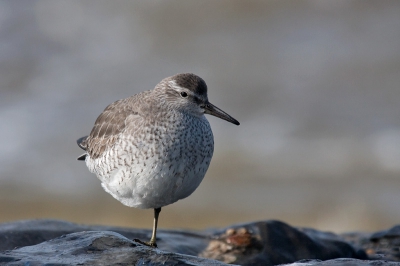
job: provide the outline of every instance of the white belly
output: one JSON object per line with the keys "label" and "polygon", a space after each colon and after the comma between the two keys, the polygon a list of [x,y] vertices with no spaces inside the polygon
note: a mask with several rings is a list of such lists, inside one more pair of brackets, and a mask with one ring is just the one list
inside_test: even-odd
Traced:
{"label": "white belly", "polygon": [[[204,116],[194,121],[189,118],[181,119],[181,123],[172,127],[162,124],[152,127],[150,131],[140,131],[132,129],[132,134],[126,134],[117,141],[114,146],[107,150],[104,155],[96,159],[86,156],[86,163],[90,171],[94,173],[101,180],[103,188],[115,198],[127,206],[142,208],[157,208],[171,204],[192,194],[202,181],[209,166],[213,152],[213,138],[210,125]],[[155,130],[163,134],[154,134]]]}

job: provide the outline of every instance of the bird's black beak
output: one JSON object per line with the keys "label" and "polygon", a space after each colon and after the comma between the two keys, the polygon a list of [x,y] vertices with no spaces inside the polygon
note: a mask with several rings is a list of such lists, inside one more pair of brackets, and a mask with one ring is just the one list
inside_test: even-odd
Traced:
{"label": "bird's black beak", "polygon": [[225,112],[212,104],[210,102],[206,102],[204,106],[205,112],[207,114],[209,114],[217,117],[232,123],[236,125],[240,125],[240,123],[235,119]]}

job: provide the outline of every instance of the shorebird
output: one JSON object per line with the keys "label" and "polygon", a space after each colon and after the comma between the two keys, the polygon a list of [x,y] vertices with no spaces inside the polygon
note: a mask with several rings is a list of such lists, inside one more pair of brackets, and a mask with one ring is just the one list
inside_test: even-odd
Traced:
{"label": "shorebird", "polygon": [[192,194],[202,181],[210,164],[214,149],[214,140],[210,125],[204,114],[209,114],[225,120],[239,126],[238,121],[208,101],[207,86],[204,80],[196,75],[189,73],[175,75],[164,79],[152,90],[145,91],[110,104],[98,117],[90,134],[77,140],[78,145],[86,152],[77,159],[84,160],[90,172],[94,173],[101,182],[103,189],[126,206],[146,209],[150,208],[154,209],[154,216],[152,236],[149,242],[136,241],[152,247],[157,247],[156,240],[156,234],[159,214],[162,207],[171,204]]}

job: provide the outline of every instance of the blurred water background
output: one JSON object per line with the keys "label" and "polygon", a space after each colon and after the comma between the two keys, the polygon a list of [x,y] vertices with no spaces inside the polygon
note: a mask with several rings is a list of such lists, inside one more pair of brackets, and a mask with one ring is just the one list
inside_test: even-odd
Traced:
{"label": "blurred water background", "polygon": [[339,0],[219,1],[65,1],[1,0],[0,9],[0,222],[22,219],[43,218],[65,219],[73,222],[151,228],[152,212],[125,207],[102,190],[99,182],[76,157],[82,153],[74,140],[89,133],[98,114],[111,102],[154,87],[162,78],[181,72],[193,72],[204,78],[208,85],[210,101],[240,121],[239,127],[213,117],[208,117],[214,131],[216,150],[209,170],[202,184],[192,196],[163,209],[160,218],[160,228],[209,228],[262,219],[277,219],[296,226],[304,226],[337,232],[353,230],[378,230],[400,223],[400,1]]}

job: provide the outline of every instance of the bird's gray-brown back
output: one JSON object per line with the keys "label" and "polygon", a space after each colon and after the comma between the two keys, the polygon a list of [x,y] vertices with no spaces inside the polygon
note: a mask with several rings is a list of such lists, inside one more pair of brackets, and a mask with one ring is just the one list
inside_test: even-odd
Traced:
{"label": "bird's gray-brown back", "polygon": [[89,136],[79,144],[87,151],[87,153],[91,158],[95,159],[99,157],[104,153],[106,149],[111,148],[120,137],[120,135],[125,129],[127,124],[126,122],[128,118],[131,123],[139,123],[139,120],[145,119],[143,109],[147,109],[143,106],[149,104],[144,101],[150,92],[146,91],[127,98],[119,100],[107,106],[103,112],[99,116],[96,120]]}

